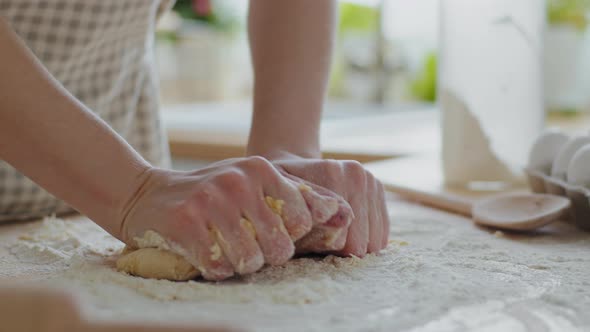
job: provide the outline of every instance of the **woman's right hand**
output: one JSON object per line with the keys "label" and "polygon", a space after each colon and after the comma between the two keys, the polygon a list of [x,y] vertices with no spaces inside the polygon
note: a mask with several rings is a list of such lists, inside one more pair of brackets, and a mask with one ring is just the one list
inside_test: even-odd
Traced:
{"label": "woman's right hand", "polygon": [[338,228],[347,228],[352,220],[352,210],[344,199],[316,191],[285,177],[266,159],[259,157],[250,157],[225,160],[194,172],[181,172],[158,169],[149,169],[143,178],[141,187],[128,199],[122,212],[119,238],[132,247],[138,247],[146,232],[152,230],[165,239],[167,249],[179,254],[196,267],[205,279],[220,280],[236,274],[246,274],[259,270],[265,263],[275,265],[284,263],[294,255],[294,242],[308,233],[315,226]]}

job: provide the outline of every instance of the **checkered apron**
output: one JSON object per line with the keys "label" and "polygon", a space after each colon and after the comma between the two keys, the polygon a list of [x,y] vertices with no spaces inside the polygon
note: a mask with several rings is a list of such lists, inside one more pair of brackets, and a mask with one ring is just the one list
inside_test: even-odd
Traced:
{"label": "checkered apron", "polygon": [[[154,25],[160,14],[172,5],[173,0],[0,0],[0,14],[12,27],[53,76],[71,93],[105,121],[151,163],[160,166],[169,166],[169,154],[158,112],[158,85],[154,67],[153,44]],[[71,212],[72,209],[0,159],[0,221],[29,219],[47,215]],[[40,109],[39,112],[51,112],[51,109]]]}

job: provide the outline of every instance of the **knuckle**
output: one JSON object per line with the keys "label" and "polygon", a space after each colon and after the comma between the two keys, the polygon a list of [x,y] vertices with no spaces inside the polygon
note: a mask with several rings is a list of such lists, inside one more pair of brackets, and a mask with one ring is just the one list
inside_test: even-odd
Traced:
{"label": "knuckle", "polygon": [[320,182],[323,183],[327,183],[331,184],[336,183],[342,181],[343,173],[343,169],[341,163],[335,160],[326,160],[321,163],[320,167],[321,171],[320,173],[323,178]]}
{"label": "knuckle", "polygon": [[367,172],[364,167],[360,162],[352,160],[348,161],[345,161],[344,164],[347,171],[348,172],[352,174],[367,176]]}
{"label": "knuckle", "polygon": [[341,171],[342,165],[342,161],[335,160],[333,159],[328,159],[330,160],[325,160],[323,163],[323,165],[328,171],[335,172]]}
{"label": "knuckle", "polygon": [[197,206],[201,204],[207,204],[214,199],[213,194],[213,188],[209,185],[204,185],[196,191],[192,193],[190,199],[185,201],[182,205],[183,208],[187,210],[187,212],[191,211]]}
{"label": "knuckle", "polygon": [[273,169],[274,168],[272,164],[266,159],[262,157],[258,156],[250,156],[244,160],[244,164],[246,167],[254,169],[256,171],[268,171]]}
{"label": "knuckle", "polygon": [[241,192],[246,191],[247,185],[247,179],[244,173],[237,169],[232,169],[234,170],[229,170],[222,173],[216,176],[216,184],[221,188],[223,192],[229,190],[233,192]]}
{"label": "knuckle", "polygon": [[347,161],[345,165],[347,177],[352,183],[355,187],[360,188],[364,187],[368,179],[367,173],[364,168],[359,162],[355,161]]}
{"label": "knuckle", "polygon": [[359,162],[355,160],[346,160],[348,161],[344,161],[344,162],[346,166],[347,167],[353,170],[360,172],[360,171],[365,172],[363,165]]}

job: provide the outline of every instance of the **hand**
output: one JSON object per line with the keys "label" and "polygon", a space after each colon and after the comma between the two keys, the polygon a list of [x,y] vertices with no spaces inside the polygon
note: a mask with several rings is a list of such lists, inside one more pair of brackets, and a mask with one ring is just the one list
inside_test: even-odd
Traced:
{"label": "hand", "polygon": [[292,257],[294,250],[293,242],[303,237],[317,224],[336,229],[347,228],[351,221],[351,209],[341,198],[316,192],[284,176],[266,159],[259,157],[250,157],[227,160],[193,172],[178,172],[151,168],[141,188],[131,196],[122,218],[120,239],[133,247],[139,246],[137,239],[141,239],[149,229],[164,237],[167,249],[179,254],[196,267],[206,279],[219,280],[237,274],[247,274],[258,270],[265,264],[282,264]]}
{"label": "hand", "polygon": [[[278,157],[275,153],[273,164],[293,176],[322,187],[343,197],[351,206],[354,214],[352,223],[348,229],[341,232],[336,242],[345,244],[332,253],[343,255],[353,255],[361,257],[368,253],[377,252],[387,246],[389,231],[389,218],[385,202],[383,185],[357,161],[344,161],[313,159],[305,159],[289,154],[283,154]],[[296,243],[298,252],[317,252],[326,250],[313,245],[314,238],[318,237],[316,230],[312,232]]]}

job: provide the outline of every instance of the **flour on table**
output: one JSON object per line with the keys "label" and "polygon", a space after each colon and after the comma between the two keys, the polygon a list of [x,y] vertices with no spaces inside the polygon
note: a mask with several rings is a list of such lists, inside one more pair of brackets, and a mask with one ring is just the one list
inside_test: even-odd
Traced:
{"label": "flour on table", "polygon": [[[52,219],[23,226],[22,238],[0,244],[11,249],[6,257],[0,255],[0,276],[23,275],[16,267],[36,276],[34,282],[62,287],[78,296],[84,315],[99,320],[136,320],[161,323],[218,324],[254,331],[467,331],[471,330],[534,331],[590,331],[590,236],[566,224],[554,225],[556,233],[545,230],[529,236],[506,233],[499,237],[460,218],[398,201],[389,203],[392,220],[392,244],[380,254],[364,258],[312,257],[293,260],[283,266],[267,267],[254,274],[221,282],[152,280],[129,276],[115,271],[115,261],[124,246],[85,218],[68,221]],[[19,256],[23,261],[16,265]]]}
{"label": "flour on table", "polygon": [[[181,283],[164,280],[146,279],[122,274],[115,269],[115,262],[123,248],[123,244],[113,239],[104,251],[100,249],[101,242],[95,243],[82,235],[92,233],[99,239],[110,236],[100,228],[87,220],[81,223],[69,222],[54,218],[47,218],[26,234],[20,237],[19,241],[10,245],[11,251],[22,263],[44,264],[59,260],[68,266],[54,281],[63,277],[68,285],[78,282],[86,287],[101,287],[106,284],[112,284],[134,290],[138,293],[157,300],[214,300],[219,302],[234,303],[266,302],[276,304],[301,304],[327,300],[331,294],[346,292],[345,288],[330,282],[333,276],[344,276],[359,268],[376,257],[370,257],[364,260],[355,257],[347,258],[330,257],[304,258],[295,260],[283,266],[267,267],[255,274],[230,280],[222,283],[199,281],[192,281]],[[150,233],[137,244],[146,247],[165,247],[156,235]]]}

